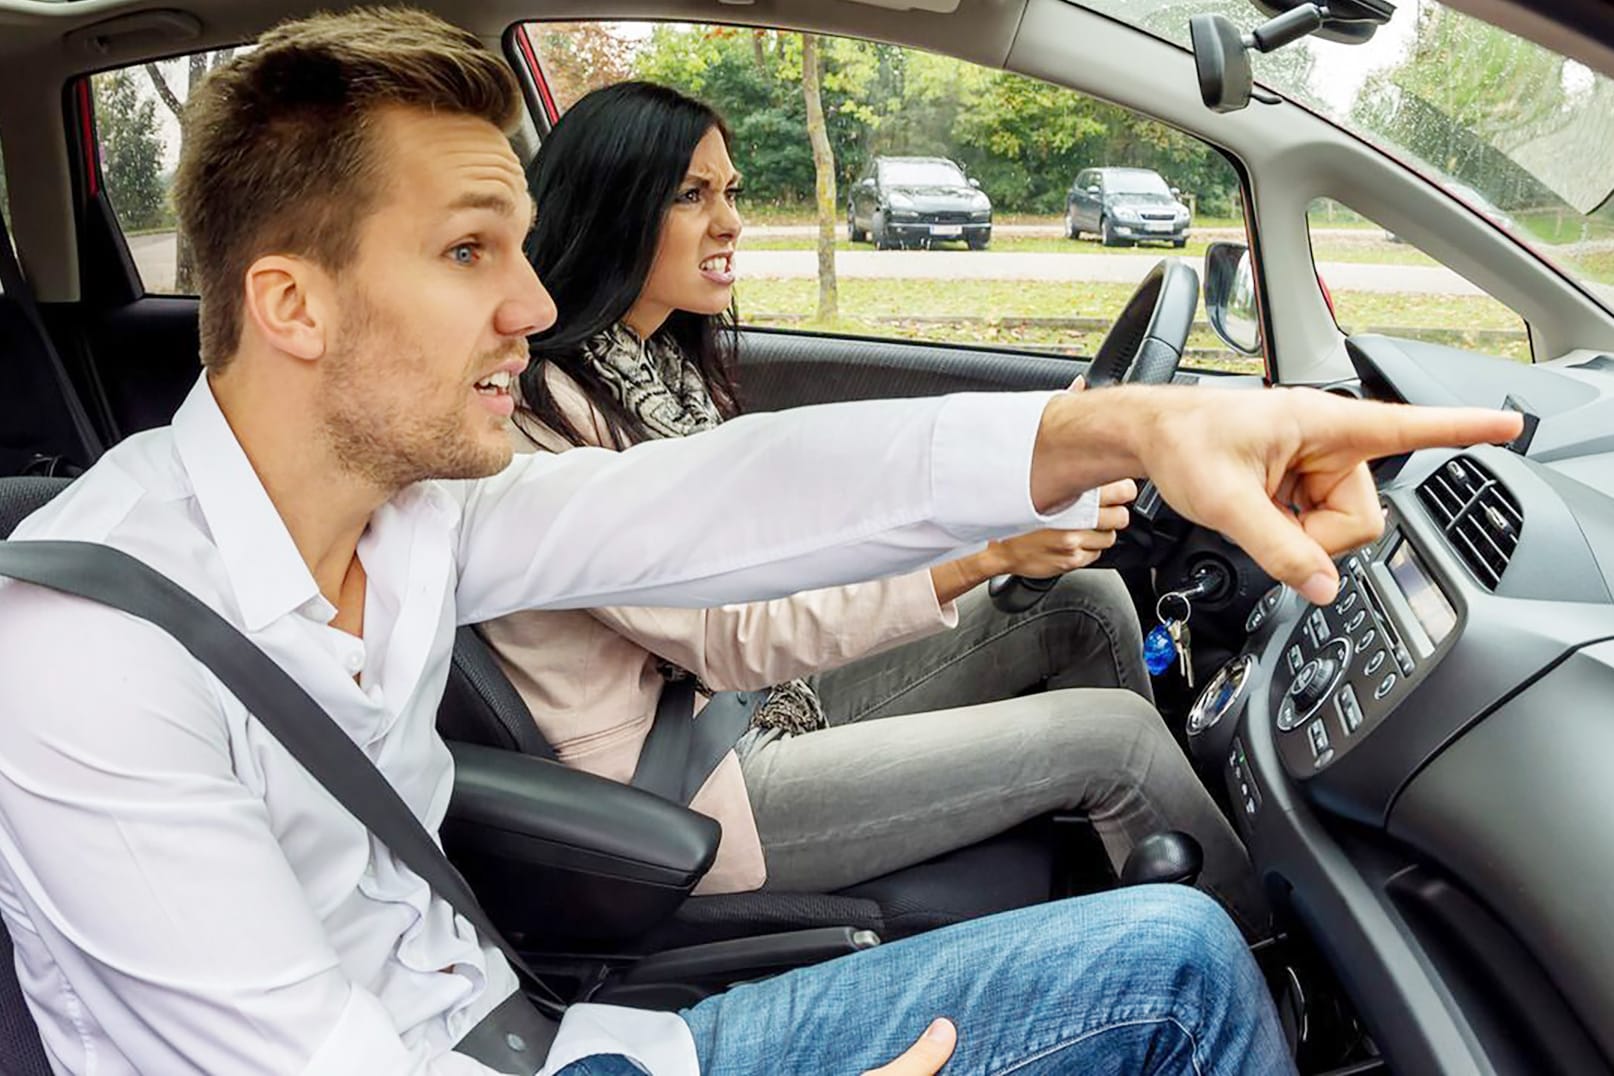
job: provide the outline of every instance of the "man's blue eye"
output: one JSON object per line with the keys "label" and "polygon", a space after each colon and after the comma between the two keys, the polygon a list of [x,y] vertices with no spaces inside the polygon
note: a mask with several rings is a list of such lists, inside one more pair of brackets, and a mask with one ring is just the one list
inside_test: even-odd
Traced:
{"label": "man's blue eye", "polygon": [[450,254],[457,264],[469,266],[475,263],[479,250],[477,244],[471,243],[462,243],[451,248]]}

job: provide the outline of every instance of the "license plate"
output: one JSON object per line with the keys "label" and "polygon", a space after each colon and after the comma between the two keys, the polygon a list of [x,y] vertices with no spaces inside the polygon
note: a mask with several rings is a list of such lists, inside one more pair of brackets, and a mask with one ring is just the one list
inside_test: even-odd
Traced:
{"label": "license plate", "polygon": [[1169,223],[1146,223],[1146,230],[1151,233],[1170,233],[1173,229],[1173,225]]}
{"label": "license plate", "polygon": [[963,229],[961,225],[932,225],[930,228],[930,234],[934,237],[960,237],[963,233]]}

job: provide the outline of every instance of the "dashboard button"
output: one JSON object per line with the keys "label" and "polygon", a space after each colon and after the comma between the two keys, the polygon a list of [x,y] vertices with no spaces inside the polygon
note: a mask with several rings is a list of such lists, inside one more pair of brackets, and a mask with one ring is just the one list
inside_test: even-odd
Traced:
{"label": "dashboard button", "polygon": [[1404,674],[1410,675],[1414,667],[1414,662],[1412,657],[1404,646],[1397,646],[1395,649],[1395,657],[1397,664]]}
{"label": "dashboard button", "polygon": [[1361,727],[1363,716],[1354,689],[1351,684],[1346,684],[1337,697],[1336,704],[1340,715],[1342,727],[1347,735],[1353,734]]}
{"label": "dashboard button", "polygon": [[1387,674],[1380,682],[1375,690],[1374,695],[1375,700],[1382,700],[1394,690],[1397,682],[1397,677],[1396,673],[1392,672]]}
{"label": "dashboard button", "polygon": [[1343,615],[1351,611],[1358,602],[1359,596],[1357,592],[1353,590],[1348,590],[1335,604],[1335,609],[1336,613]]}
{"label": "dashboard button", "polygon": [[1319,718],[1308,727],[1308,734],[1314,758],[1319,760],[1331,751],[1331,747],[1326,726],[1323,720]]}
{"label": "dashboard button", "polygon": [[1347,633],[1353,633],[1361,627],[1366,618],[1366,612],[1363,610],[1358,610],[1350,619],[1346,624],[1345,629]]}
{"label": "dashboard button", "polygon": [[1276,721],[1278,729],[1285,732],[1293,730],[1298,725],[1298,717],[1295,703],[1292,697],[1286,696],[1280,705]]}
{"label": "dashboard button", "polygon": [[1262,604],[1258,603],[1251,611],[1246,620],[1245,629],[1247,634],[1253,634],[1261,629],[1268,617],[1270,611]]}
{"label": "dashboard button", "polygon": [[1369,659],[1365,667],[1364,672],[1370,676],[1375,675],[1383,665],[1386,659],[1386,653],[1382,650],[1377,650]]}
{"label": "dashboard button", "polygon": [[1297,672],[1304,663],[1305,660],[1303,652],[1299,644],[1295,644],[1290,647],[1286,653],[1286,659],[1290,673]]}
{"label": "dashboard button", "polygon": [[1368,629],[1358,641],[1356,646],[1357,652],[1361,653],[1366,652],[1372,647],[1377,640],[1377,631],[1373,629]]}
{"label": "dashboard button", "polygon": [[1330,638],[1332,630],[1322,610],[1318,609],[1313,611],[1308,620],[1314,639],[1319,646]]}

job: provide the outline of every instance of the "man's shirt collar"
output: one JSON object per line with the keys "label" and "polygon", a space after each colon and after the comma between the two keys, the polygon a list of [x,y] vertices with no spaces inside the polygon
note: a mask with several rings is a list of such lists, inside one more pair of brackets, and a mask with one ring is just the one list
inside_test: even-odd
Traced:
{"label": "man's shirt collar", "polygon": [[214,397],[204,371],[177,412],[172,423],[173,441],[200,509],[211,532],[238,602],[243,626],[250,632],[259,631],[280,617],[303,608],[311,617],[327,623],[336,610],[325,600],[284,523]]}

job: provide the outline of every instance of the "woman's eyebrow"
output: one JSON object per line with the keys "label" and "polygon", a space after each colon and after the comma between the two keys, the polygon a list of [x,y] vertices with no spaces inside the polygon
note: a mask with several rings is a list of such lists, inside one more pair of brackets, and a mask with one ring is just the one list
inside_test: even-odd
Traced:
{"label": "woman's eyebrow", "polygon": [[[684,181],[685,185],[695,185],[703,187],[709,187],[713,185],[709,176],[701,174],[688,173]],[[735,185],[743,182],[743,175],[737,171],[731,175],[728,185]]]}

